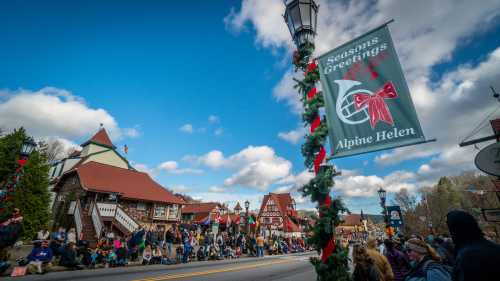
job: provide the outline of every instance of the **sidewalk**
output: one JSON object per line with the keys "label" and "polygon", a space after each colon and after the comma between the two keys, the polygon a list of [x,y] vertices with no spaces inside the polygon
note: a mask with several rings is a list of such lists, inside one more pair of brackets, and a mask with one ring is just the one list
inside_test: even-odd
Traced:
{"label": "sidewalk", "polygon": [[[105,268],[104,265],[99,265],[95,268],[86,268],[82,270],[78,270],[78,272],[92,271],[104,269],[118,269],[116,270],[126,269],[132,272],[141,272],[144,270],[164,270],[165,266],[174,267],[183,266],[187,267],[198,266],[203,266],[204,263],[211,262],[216,262],[220,264],[232,263],[235,260],[242,260],[247,261],[258,260],[258,257],[250,257],[246,255],[242,255],[240,258],[234,259],[215,260],[203,261],[196,261],[198,260],[191,261],[185,264],[159,265],[152,265],[142,266],[142,257],[139,257],[139,260],[134,262],[130,262],[125,266],[109,268]],[[9,261],[11,263],[11,267],[4,272],[0,277],[6,276],[10,276],[13,269],[16,264],[16,259],[26,257],[31,251],[33,245],[21,245],[23,246],[16,247],[9,250],[11,257]],[[52,272],[59,272],[68,271],[73,272],[73,270],[69,270],[68,268],[54,264],[49,272],[43,276],[45,277]],[[283,255],[267,255],[263,258],[298,255],[312,253],[310,252],[306,252],[302,253],[299,253]],[[178,244],[173,246],[171,259],[175,261],[175,248]],[[199,246],[195,246],[196,250]],[[140,268],[134,270],[133,268]]]}
{"label": "sidewalk", "polygon": [[[98,274],[102,276],[121,274],[130,274],[135,273],[161,271],[168,269],[193,268],[200,268],[209,267],[215,263],[221,265],[232,264],[238,262],[243,263],[247,263],[260,260],[276,259],[281,257],[302,256],[309,255],[315,252],[305,252],[303,253],[298,253],[283,255],[277,255],[265,256],[261,258],[255,257],[245,257],[243,256],[237,259],[212,260],[210,261],[193,261],[184,264],[162,265],[151,265],[143,266],[138,262],[122,267],[104,268],[77,270],[67,270],[66,268],[59,266],[53,266],[52,270],[46,274],[42,275],[25,275],[30,276],[30,280],[62,281],[88,278]],[[19,280],[23,277],[6,277],[8,278],[2,277],[2,280]],[[57,268],[59,270],[53,270]]]}

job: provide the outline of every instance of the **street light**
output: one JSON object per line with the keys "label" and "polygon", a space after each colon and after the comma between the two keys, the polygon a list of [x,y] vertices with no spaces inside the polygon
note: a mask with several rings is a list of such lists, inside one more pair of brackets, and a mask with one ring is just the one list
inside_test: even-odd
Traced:
{"label": "street light", "polygon": [[[388,230],[390,226],[389,225],[389,220],[386,207],[386,198],[387,192],[381,186],[378,191],[377,190],[380,200],[380,204],[383,210],[382,215],[383,213],[386,230]],[[389,238],[391,238],[391,233],[389,230],[388,236],[389,234]]]}
{"label": "street light", "polygon": [[286,9],[285,11],[284,18],[295,44],[298,48],[305,44],[309,44],[314,45],[314,38],[316,34],[317,24],[317,18],[318,6],[314,0],[285,0]]}
{"label": "street light", "polygon": [[29,157],[29,156],[35,148],[36,146],[36,144],[32,138],[27,138],[23,143],[21,148],[21,152],[20,153],[21,159],[25,159]]}
{"label": "street light", "polygon": [[378,191],[377,190],[379,196],[382,208],[386,209],[385,208],[386,196],[386,192],[381,186]]}
{"label": "street light", "polygon": [[250,232],[249,221],[249,209],[250,203],[247,199],[244,204],[245,204],[246,214],[246,232],[248,236]]}

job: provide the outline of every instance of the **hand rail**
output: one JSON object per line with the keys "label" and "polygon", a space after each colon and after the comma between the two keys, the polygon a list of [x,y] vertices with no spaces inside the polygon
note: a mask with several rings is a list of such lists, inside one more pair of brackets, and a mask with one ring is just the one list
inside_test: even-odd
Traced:
{"label": "hand rail", "polygon": [[93,203],[91,209],[91,216],[95,231],[96,231],[96,236],[99,240],[103,227],[103,224],[99,210],[99,209],[96,203]]}
{"label": "hand rail", "polygon": [[116,211],[115,218],[117,222],[118,222],[126,228],[129,232],[133,232],[135,230],[139,227],[139,224],[121,208],[117,206]]}
{"label": "hand rail", "polygon": [[75,222],[76,229],[78,238],[81,237],[82,229],[83,227],[81,215],[82,212],[80,202],[79,204],[79,200],[76,200],[74,213],[73,214]]}

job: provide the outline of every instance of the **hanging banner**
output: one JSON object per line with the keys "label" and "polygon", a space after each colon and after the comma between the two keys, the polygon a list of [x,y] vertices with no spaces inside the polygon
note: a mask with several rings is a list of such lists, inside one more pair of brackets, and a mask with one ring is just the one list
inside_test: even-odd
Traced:
{"label": "hanging banner", "polygon": [[425,138],[420,125],[387,25],[386,24],[325,54],[318,58],[329,133],[332,158],[337,158],[425,142]]}
{"label": "hanging banner", "polygon": [[403,219],[401,211],[400,206],[387,206],[387,214],[388,212],[390,226],[395,227],[399,227],[403,225]]}

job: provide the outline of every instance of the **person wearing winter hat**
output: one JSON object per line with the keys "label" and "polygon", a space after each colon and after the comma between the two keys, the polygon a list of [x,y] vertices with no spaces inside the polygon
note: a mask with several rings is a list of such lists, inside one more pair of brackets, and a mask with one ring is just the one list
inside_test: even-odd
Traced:
{"label": "person wearing winter hat", "polygon": [[441,259],[433,248],[422,240],[418,238],[411,238],[406,242],[405,246],[407,250],[409,258],[413,265],[405,279],[405,281],[419,281],[423,280],[430,281],[450,281],[451,277],[450,273],[451,269],[447,269],[441,262]]}

